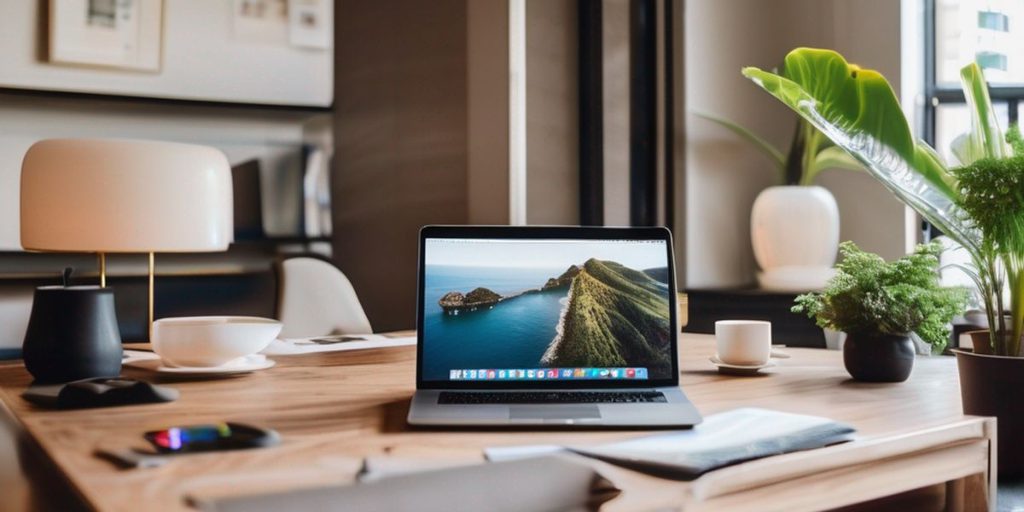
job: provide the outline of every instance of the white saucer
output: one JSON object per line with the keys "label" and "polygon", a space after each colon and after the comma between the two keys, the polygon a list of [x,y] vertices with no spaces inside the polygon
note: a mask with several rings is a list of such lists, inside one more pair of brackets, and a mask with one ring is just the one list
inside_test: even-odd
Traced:
{"label": "white saucer", "polygon": [[171,366],[163,363],[157,355],[154,359],[150,357],[136,358],[129,357],[123,364],[130,366],[154,371],[158,373],[197,376],[213,376],[246,373],[271,368],[277,363],[261,354],[254,354],[235,359],[223,365],[212,367],[189,367]]}
{"label": "white saucer", "polygon": [[776,362],[772,360],[768,360],[764,365],[735,365],[722,362],[716,355],[709,358],[709,361],[716,366],[721,373],[740,375],[751,375],[756,373],[763,369],[776,366]]}

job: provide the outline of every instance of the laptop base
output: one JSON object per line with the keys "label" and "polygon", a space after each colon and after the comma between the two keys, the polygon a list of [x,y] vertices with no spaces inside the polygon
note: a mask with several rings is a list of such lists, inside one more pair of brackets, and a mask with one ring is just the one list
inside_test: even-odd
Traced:
{"label": "laptop base", "polygon": [[[667,401],[663,403],[598,403],[522,404],[439,404],[440,393],[451,390],[418,390],[413,398],[407,421],[412,425],[427,426],[543,426],[641,428],[687,428],[700,423],[702,417],[678,387],[670,388],[633,389],[606,389],[599,392],[627,392],[646,391],[662,393]],[[551,393],[581,391],[576,390],[544,390]],[[515,394],[518,390],[502,390]],[[528,392],[537,390],[521,390],[517,392]]]}

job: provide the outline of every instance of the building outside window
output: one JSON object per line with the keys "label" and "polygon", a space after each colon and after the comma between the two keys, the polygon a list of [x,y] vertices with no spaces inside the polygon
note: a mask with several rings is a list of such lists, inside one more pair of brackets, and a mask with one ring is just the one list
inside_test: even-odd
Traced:
{"label": "building outside window", "polygon": [[992,11],[978,11],[978,27],[981,29],[986,29],[1004,32],[1008,32],[1008,17],[1005,13]]}
{"label": "building outside window", "polygon": [[927,23],[926,38],[926,91],[928,98],[925,119],[925,137],[951,164],[955,164],[949,149],[952,140],[968,129],[970,117],[961,89],[959,69],[973,60],[981,66],[991,87],[991,94],[997,114],[1004,128],[1018,120],[1018,105],[1024,98],[1024,0],[926,0]]}

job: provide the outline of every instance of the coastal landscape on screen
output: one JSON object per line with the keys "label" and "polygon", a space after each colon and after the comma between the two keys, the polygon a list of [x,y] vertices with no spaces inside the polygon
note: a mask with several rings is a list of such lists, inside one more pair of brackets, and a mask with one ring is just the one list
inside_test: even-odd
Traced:
{"label": "coastal landscape on screen", "polygon": [[425,251],[424,351],[423,368],[426,380],[447,380],[451,369],[486,368],[646,368],[650,379],[671,378],[671,319],[669,307],[669,272],[664,241],[599,241],[455,240],[429,239]]}

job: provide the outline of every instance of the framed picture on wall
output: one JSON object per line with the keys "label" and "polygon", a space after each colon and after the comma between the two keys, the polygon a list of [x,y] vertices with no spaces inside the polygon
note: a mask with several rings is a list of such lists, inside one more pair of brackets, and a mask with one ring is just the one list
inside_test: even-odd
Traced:
{"label": "framed picture on wall", "polygon": [[104,67],[151,72],[158,72],[161,67],[163,19],[163,0],[49,0],[48,41],[48,59],[49,63],[98,67]]}
{"label": "framed picture on wall", "polygon": [[332,48],[333,32],[333,4],[331,0],[289,0],[288,6],[289,28],[289,39],[291,44],[297,47],[301,47],[317,49],[328,49]]}

